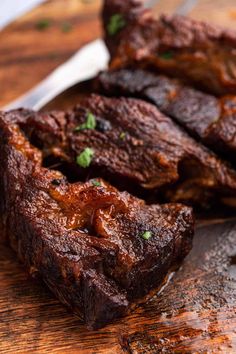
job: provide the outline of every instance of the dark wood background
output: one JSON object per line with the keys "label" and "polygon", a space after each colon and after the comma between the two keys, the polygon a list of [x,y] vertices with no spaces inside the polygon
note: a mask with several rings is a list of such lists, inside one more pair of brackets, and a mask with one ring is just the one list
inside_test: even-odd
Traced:
{"label": "dark wood background", "polygon": [[[147,303],[141,306],[129,316],[97,332],[89,332],[78,318],[69,313],[53,296],[41,282],[29,278],[11,250],[4,246],[0,247],[0,353],[7,353],[119,353],[236,353],[236,222],[219,222],[214,225],[199,226],[194,241],[194,248],[179,271],[175,274],[165,289]],[[57,66],[71,56],[80,46],[101,35],[98,16],[101,0],[51,0],[20,19],[0,33],[0,107],[23,93],[41,80]],[[236,0],[201,0],[190,15],[208,21],[236,28]],[[76,101],[83,87],[75,87],[62,95],[49,105],[50,108],[61,107],[68,107]],[[181,0],[162,0],[156,4],[155,12],[172,12],[175,7],[180,4]],[[39,30],[43,23],[46,28]]]}

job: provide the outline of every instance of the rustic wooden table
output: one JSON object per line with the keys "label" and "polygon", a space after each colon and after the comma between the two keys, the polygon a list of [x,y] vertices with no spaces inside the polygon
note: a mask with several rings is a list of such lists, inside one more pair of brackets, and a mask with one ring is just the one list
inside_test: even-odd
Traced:
{"label": "rustic wooden table", "polygon": [[[129,316],[97,332],[89,332],[78,319],[67,311],[51,294],[42,282],[28,278],[23,268],[17,261],[13,252],[5,246],[0,246],[0,353],[146,353],[236,353],[236,223],[219,223],[218,225],[202,227],[196,233],[193,250],[183,265],[160,295],[155,297],[145,305],[141,306]],[[72,55],[80,46],[101,35],[98,13],[102,2],[98,0],[50,0],[10,26],[0,33],[0,106],[4,105],[30,88],[46,76],[53,69]],[[236,0],[199,0],[198,5],[191,13],[193,17],[236,28]],[[82,88],[74,87],[49,105],[51,107],[67,107],[76,102]],[[176,5],[180,4],[181,0],[167,0],[158,2],[155,12],[172,12]]]}

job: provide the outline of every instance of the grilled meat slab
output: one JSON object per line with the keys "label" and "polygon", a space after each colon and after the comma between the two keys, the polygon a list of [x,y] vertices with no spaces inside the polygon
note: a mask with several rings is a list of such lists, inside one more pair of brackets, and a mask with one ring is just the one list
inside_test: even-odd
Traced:
{"label": "grilled meat slab", "polygon": [[207,94],[182,84],[179,80],[169,78],[166,76],[140,69],[122,69],[113,71],[105,72],[100,74],[98,82],[99,86],[99,91],[110,96],[122,96],[139,97],[155,104],[159,110],[171,117],[189,131],[194,136],[199,139],[205,144],[217,152],[221,154],[224,158],[230,160],[235,166],[236,160],[236,96],[227,95],[220,98]]}
{"label": "grilled meat slab", "polygon": [[[13,248],[17,253],[19,258],[32,273],[39,273],[45,282],[56,296],[84,319],[89,328],[100,328],[113,319],[124,315],[136,304],[152,290],[159,286],[171,268],[179,264],[191,248],[193,229],[193,218],[191,208],[179,204],[149,205],[125,192],[121,193],[101,179],[87,181],[86,183],[70,183],[61,172],[43,167],[43,152],[32,145],[26,137],[26,132],[34,134],[34,125],[38,127],[40,134],[45,134],[46,144],[51,145],[50,139],[60,139],[57,128],[65,122],[65,115],[62,113],[43,115],[24,110],[19,110],[13,112],[0,114],[0,145],[1,149],[0,160],[0,191],[1,195],[0,206],[1,235]],[[56,127],[54,137],[47,132]]]}
{"label": "grilled meat slab", "polygon": [[148,11],[142,9],[142,2],[133,0],[104,0],[103,17],[105,33],[105,38],[112,57],[110,65],[111,69],[117,69],[130,67],[135,68],[148,68],[153,70],[162,72],[198,86],[216,94],[236,93],[236,31],[227,30],[188,18],[177,16],[161,16],[158,20],[154,19]]}
{"label": "grilled meat slab", "polygon": [[[15,113],[19,122],[18,124],[32,143],[42,149],[45,166],[56,166],[73,181],[84,180],[90,177],[102,177],[116,185],[121,190],[127,190],[150,201],[149,196],[152,195],[151,202],[161,201],[182,202],[192,205],[207,207],[220,203],[236,207],[236,172],[207,149],[190,137],[168,117],[157,110],[155,106],[140,100],[122,98],[118,99],[106,98],[95,94],[82,99],[74,110],[67,112],[36,113],[28,111],[22,111],[19,119],[18,111],[9,114],[9,121],[14,121]],[[88,165],[84,166],[77,158],[85,155],[88,151],[93,152]],[[86,127],[90,116],[95,126]]]}

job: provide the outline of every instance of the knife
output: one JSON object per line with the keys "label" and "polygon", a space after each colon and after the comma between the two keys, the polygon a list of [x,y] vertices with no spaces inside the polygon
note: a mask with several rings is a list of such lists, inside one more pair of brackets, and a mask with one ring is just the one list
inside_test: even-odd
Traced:
{"label": "knife", "polygon": [[[46,78],[36,86],[25,94],[3,108],[6,111],[22,107],[32,109],[37,111],[61,93],[76,84],[93,78],[101,71],[107,69],[109,58],[109,54],[103,39],[98,39],[81,48],[80,50],[67,61],[56,69]],[[175,12],[184,16],[196,5],[197,0],[184,0]],[[154,0],[146,1],[146,7],[152,7]]]}

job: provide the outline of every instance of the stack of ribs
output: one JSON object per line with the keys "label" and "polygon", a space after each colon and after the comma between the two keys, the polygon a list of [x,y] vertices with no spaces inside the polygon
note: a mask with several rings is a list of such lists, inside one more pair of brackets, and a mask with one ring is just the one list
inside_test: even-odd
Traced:
{"label": "stack of ribs", "polygon": [[[193,136],[236,166],[236,49],[236,33],[230,30],[226,30],[204,23],[180,16],[161,16],[158,20],[154,19],[150,12],[143,9],[140,1],[132,0],[123,1],[119,0],[108,1],[104,3],[103,16],[106,41],[111,54],[110,72],[101,74],[100,81],[100,88],[103,93],[110,95],[122,95],[141,98],[153,103],[165,114],[169,116],[181,125]],[[109,33],[109,24],[115,13],[123,17],[124,26],[114,34]]]}
{"label": "stack of ribs", "polygon": [[[88,328],[100,328],[115,319],[125,315],[138,304],[157,292],[170,273],[178,267],[191,249],[194,225],[192,206],[198,208],[208,208],[216,204],[226,207],[236,208],[236,172],[231,165],[201,143],[215,147],[215,141],[220,142],[215,149],[223,155],[229,151],[233,161],[234,142],[227,134],[233,134],[234,99],[230,97],[216,98],[217,94],[233,92],[235,83],[232,44],[236,36],[227,31],[223,32],[210,26],[179,17],[154,19],[143,9],[138,1],[105,0],[103,13],[106,41],[112,57],[109,71],[102,73],[96,81],[97,88],[108,97],[92,94],[80,98],[76,107],[67,111],[36,112],[24,109],[0,113],[0,223],[2,239],[10,244],[31,274],[39,274],[55,295],[84,320]],[[217,54],[218,66],[208,60]],[[198,91],[200,86],[209,93]],[[227,131],[229,123],[233,129]],[[204,76],[207,70],[208,78]]]}

